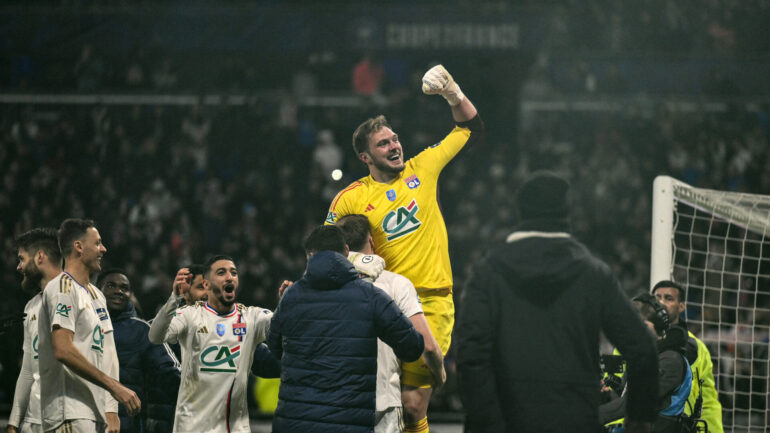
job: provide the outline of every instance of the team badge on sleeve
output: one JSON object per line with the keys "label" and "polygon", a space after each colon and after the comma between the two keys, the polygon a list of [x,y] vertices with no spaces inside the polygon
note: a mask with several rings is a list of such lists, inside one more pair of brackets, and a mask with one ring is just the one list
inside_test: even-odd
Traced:
{"label": "team badge on sleeve", "polygon": [[71,306],[66,305],[62,303],[59,303],[56,308],[56,309],[55,313],[64,317],[69,317],[69,314],[72,308]]}
{"label": "team badge on sleeve", "polygon": [[330,224],[334,224],[336,222],[337,216],[336,212],[330,211],[329,211],[326,218],[326,222]]}

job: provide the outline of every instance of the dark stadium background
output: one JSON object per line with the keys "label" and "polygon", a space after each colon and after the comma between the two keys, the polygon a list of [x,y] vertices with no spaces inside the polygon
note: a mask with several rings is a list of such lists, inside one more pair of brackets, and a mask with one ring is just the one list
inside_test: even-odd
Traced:
{"label": "dark stadium background", "polygon": [[[431,65],[443,62],[478,108],[488,127],[485,145],[462,152],[443,172],[440,198],[449,233],[457,306],[468,268],[490,243],[502,239],[516,223],[512,195],[522,178],[534,169],[547,168],[565,175],[572,184],[574,234],[611,265],[629,294],[648,288],[652,179],[665,173],[697,187],[770,194],[770,86],[766,77],[770,67],[770,2],[675,0],[621,2],[606,0],[308,2],[304,1],[52,1],[0,1],[0,236],[4,261],[0,281],[4,296],[0,315],[21,311],[27,299],[20,291],[12,236],[36,226],[57,226],[66,216],[95,218],[108,250],[103,266],[126,268],[146,319],[167,298],[176,268],[220,252],[234,256],[241,272],[241,301],[274,309],[279,281],[299,278],[305,265],[301,242],[312,227],[323,222],[332,194],[366,172],[349,146],[352,131],[363,118],[385,113],[400,135],[408,157],[441,139],[453,124],[444,100],[420,93],[420,76]],[[0,412],[9,412],[21,354],[21,329],[5,334],[0,359]],[[451,379],[430,405],[436,416],[458,420],[462,410],[452,372],[453,356],[446,357]],[[376,92],[352,86],[353,71],[365,55],[384,74]],[[343,180],[333,181],[315,149],[323,143],[341,149]]]}

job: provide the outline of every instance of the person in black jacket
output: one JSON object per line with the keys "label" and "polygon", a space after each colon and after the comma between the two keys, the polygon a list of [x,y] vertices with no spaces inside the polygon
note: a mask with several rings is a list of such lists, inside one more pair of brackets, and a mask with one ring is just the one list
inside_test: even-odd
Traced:
{"label": "person in black jacket", "polygon": [[104,294],[113,325],[115,342],[119,361],[120,382],[135,392],[143,403],[141,415],[129,416],[121,404],[119,408],[121,433],[163,433],[172,431],[177,396],[180,380],[180,364],[167,344],[155,345],[148,340],[149,324],[137,316],[135,306],[129,299],[131,292],[131,285],[125,271],[115,268],[102,271],[96,283]]}
{"label": "person in black jacket", "polygon": [[463,294],[456,328],[457,360],[462,400],[467,416],[466,430],[472,432],[595,432],[600,430],[598,411],[600,393],[599,344],[600,330],[626,356],[629,387],[627,432],[647,432],[656,415],[655,398],[657,394],[657,358],[653,339],[606,264],[592,255],[585,246],[570,236],[567,201],[569,183],[552,173],[538,171],[519,188],[517,200],[521,222],[503,244],[494,246],[474,267]]}
{"label": "person in black jacket", "polygon": [[[692,374],[690,370],[690,365],[686,358],[687,333],[681,327],[671,326],[668,314],[664,306],[657,302],[653,295],[646,293],[634,298],[634,303],[650,331],[657,339],[659,374],[658,378],[659,392],[657,399],[658,416],[652,427],[652,433],[680,433],[680,421],[678,417],[682,414],[692,386]],[[626,393],[620,397],[601,405],[599,413],[600,420],[603,424],[625,417]],[[611,432],[616,428],[610,428]]]}
{"label": "person in black jacket", "polygon": [[335,226],[319,226],[306,239],[305,248],[309,258],[304,276],[286,289],[272,319],[267,339],[268,347],[281,361],[281,381],[278,404],[273,421],[273,432],[310,432],[321,433],[372,432],[374,427],[377,362],[377,337],[392,347],[397,357],[405,361],[414,361],[420,357],[424,349],[424,340],[387,294],[362,279],[347,258],[348,249],[341,231]]}

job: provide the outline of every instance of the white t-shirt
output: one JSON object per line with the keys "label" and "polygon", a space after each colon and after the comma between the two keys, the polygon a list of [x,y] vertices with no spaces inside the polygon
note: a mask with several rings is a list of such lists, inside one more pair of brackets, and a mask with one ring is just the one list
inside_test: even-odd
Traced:
{"label": "white t-shirt", "polygon": [[153,321],[150,331],[150,338],[154,343],[160,339],[166,342],[179,343],[182,354],[182,369],[174,425],[174,433],[205,433],[250,432],[247,396],[248,376],[256,346],[265,340],[273,312],[266,309],[235,304],[231,313],[220,315],[205,302],[176,309],[180,298],[172,296]]}
{"label": "white t-shirt", "polygon": [[42,293],[37,293],[26,305],[24,311],[26,315],[24,322],[23,358],[21,372],[17,381],[13,404],[8,424],[19,427],[22,421],[33,424],[41,424],[40,403],[40,381],[38,355],[38,318],[42,301]]}
{"label": "white t-shirt", "polygon": [[[383,411],[390,407],[401,407],[400,364],[398,359],[390,346],[378,339],[378,364],[376,398],[376,411]],[[415,287],[409,279],[393,272],[383,271],[373,284],[387,293],[395,302],[404,315],[408,318],[423,311]]]}
{"label": "white t-shirt", "polygon": [[79,376],[54,357],[51,335],[54,325],[74,332],[73,344],[90,363],[113,378],[118,378],[117,356],[112,333],[113,329],[107,310],[105,297],[96,287],[89,283],[87,287],[82,286],[67,273],[63,272],[48,283],[43,293],[38,322],[39,340],[38,344],[39,356],[42,425],[45,431],[56,428],[66,420],[85,419],[106,424],[105,411],[117,412],[117,403],[107,391]]}

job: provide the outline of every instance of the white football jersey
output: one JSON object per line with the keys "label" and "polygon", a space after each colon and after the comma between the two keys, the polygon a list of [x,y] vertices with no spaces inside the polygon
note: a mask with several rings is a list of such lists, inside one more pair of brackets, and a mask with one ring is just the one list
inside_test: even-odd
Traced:
{"label": "white football jersey", "polygon": [[9,417],[9,424],[19,427],[22,420],[32,424],[41,424],[40,403],[40,385],[38,343],[38,320],[42,299],[42,293],[38,293],[28,301],[24,310],[25,314],[23,336],[24,334],[23,348],[22,375],[29,375],[30,379],[25,386],[20,386],[21,379],[18,381],[11,413]]}
{"label": "white football jersey", "polygon": [[106,424],[105,411],[111,407],[107,400],[115,401],[107,391],[79,376],[54,357],[51,335],[54,325],[72,331],[74,345],[85,358],[96,367],[111,376],[116,378],[117,366],[113,365],[112,359],[115,355],[113,343],[112,350],[105,339],[112,338],[112,326],[106,307],[106,301],[102,293],[94,285],[82,286],[67,272],[63,272],[48,283],[43,293],[38,322],[38,340],[42,423],[44,431],[54,429],[66,420],[85,419]]}
{"label": "white football jersey", "polygon": [[231,312],[220,315],[204,301],[191,306],[185,306],[173,311],[177,303],[173,295],[156,317],[152,326],[157,329],[167,323],[169,311],[174,314],[166,331],[164,341],[180,344],[182,355],[182,369],[174,425],[174,433],[220,433],[250,432],[247,396],[248,377],[256,346],[265,340],[273,312],[266,309],[235,304]]}
{"label": "white football jersey", "polygon": [[[376,397],[376,411],[383,411],[390,407],[401,407],[400,364],[398,359],[390,346],[378,339],[378,362]],[[373,284],[387,293],[395,302],[404,315],[408,318],[423,311],[415,288],[411,281],[405,277],[389,271],[383,271]]]}

